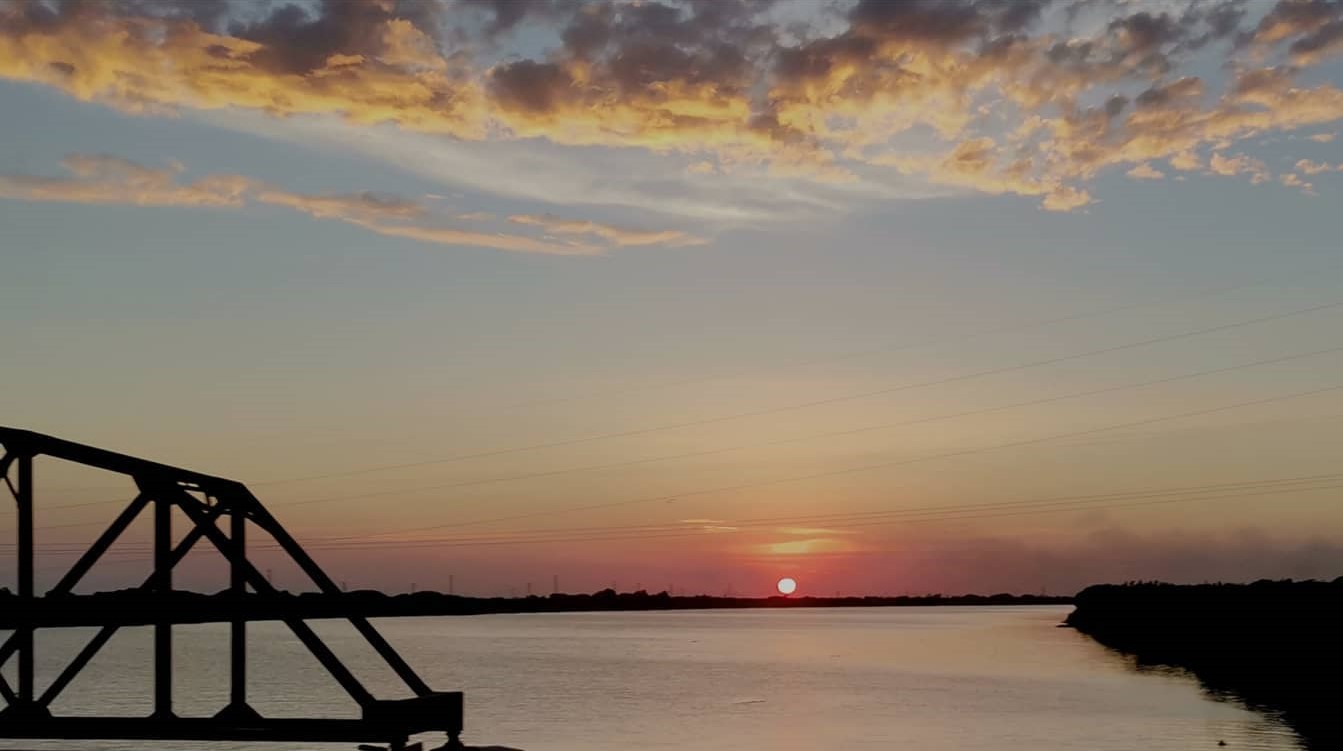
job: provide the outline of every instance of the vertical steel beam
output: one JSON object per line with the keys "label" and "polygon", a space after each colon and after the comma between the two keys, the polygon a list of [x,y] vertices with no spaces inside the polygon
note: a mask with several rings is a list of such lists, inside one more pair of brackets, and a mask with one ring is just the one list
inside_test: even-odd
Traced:
{"label": "vertical steel beam", "polygon": [[[295,635],[360,707],[366,709],[375,702],[372,695],[302,619],[292,618],[284,621]],[[189,518],[202,530],[206,537],[230,563],[240,567],[247,583],[258,593],[273,596],[279,593],[253,564],[235,553],[230,540],[212,524],[208,524],[198,500],[181,491],[177,491],[178,505]],[[235,504],[234,508],[242,508],[242,504]]]}
{"label": "vertical steel beam", "polygon": [[[20,606],[31,612],[34,596],[33,486],[33,456],[26,454],[18,456],[16,500],[17,506],[18,580],[17,584]],[[34,697],[34,652],[33,629],[29,624],[18,629],[19,641],[18,698],[21,704],[30,705]]]}
{"label": "vertical steel beam", "polygon": [[[118,625],[105,625],[86,645],[48,687],[38,700],[38,704],[47,708],[119,629]],[[173,551],[171,560],[172,566],[181,561],[205,534],[198,528],[193,528],[178,544]],[[140,589],[152,590],[157,586],[158,576],[155,571],[141,584]]]}
{"label": "vertical steel beam", "polygon": [[[230,561],[230,593],[238,599],[236,607],[241,610],[243,606],[242,600],[246,592],[246,579],[244,570],[239,561],[246,560],[246,513],[244,509],[234,506],[231,512],[230,536],[232,549],[235,557]],[[240,708],[246,705],[246,641],[247,621],[240,618],[231,623],[231,667],[230,706]]]}
{"label": "vertical steel beam", "polygon": [[[155,679],[154,684],[154,716],[160,718],[172,718],[172,644],[171,621],[165,616],[154,625]],[[172,589],[172,565],[171,513],[173,506],[171,500],[160,492],[155,496],[154,540],[155,590],[168,596]],[[169,607],[165,602],[164,613],[168,612]]]}

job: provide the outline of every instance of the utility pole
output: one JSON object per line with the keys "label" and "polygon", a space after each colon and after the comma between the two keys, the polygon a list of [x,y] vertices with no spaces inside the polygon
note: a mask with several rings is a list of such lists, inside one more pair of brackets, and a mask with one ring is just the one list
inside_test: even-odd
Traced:
{"label": "utility pole", "polygon": [[552,593],[557,595],[559,592],[559,578],[556,573],[552,578]]}
{"label": "utility pole", "polygon": [[449,573],[448,580],[448,591],[449,595],[455,594],[455,588],[454,575]]}
{"label": "utility pole", "polygon": [[533,588],[531,582],[526,582],[526,593],[527,597],[531,597],[533,593]]}

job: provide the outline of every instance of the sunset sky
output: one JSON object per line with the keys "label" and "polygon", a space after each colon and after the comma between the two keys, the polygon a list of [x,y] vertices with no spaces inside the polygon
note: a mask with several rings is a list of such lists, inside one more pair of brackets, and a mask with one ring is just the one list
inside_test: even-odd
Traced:
{"label": "sunset sky", "polygon": [[[119,3],[0,1],[0,422],[246,481],[336,577],[353,587],[448,589],[475,595],[606,587],[766,594],[780,576],[796,576],[801,594],[1065,590],[1102,580],[1333,577],[1343,574],[1343,243],[1343,3],[1132,0],[510,2],[506,0],[267,2],[140,0]],[[117,478],[45,462],[38,474],[39,578],[48,584],[131,494]],[[147,569],[143,543],[131,541],[92,584],[129,584]],[[259,550],[281,586],[302,586],[272,551]],[[0,511],[7,576],[14,512]],[[218,584],[202,560],[182,583]]]}

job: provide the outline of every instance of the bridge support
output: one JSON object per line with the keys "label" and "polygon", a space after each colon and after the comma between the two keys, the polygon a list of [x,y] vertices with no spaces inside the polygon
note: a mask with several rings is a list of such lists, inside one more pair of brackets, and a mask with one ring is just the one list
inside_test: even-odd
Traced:
{"label": "bridge support", "polygon": [[[450,747],[457,745],[462,726],[462,693],[433,691],[363,616],[348,620],[406,685],[413,697],[399,700],[377,700],[297,613],[282,620],[362,710],[358,719],[266,719],[247,703],[247,616],[242,601],[248,597],[283,597],[246,557],[249,525],[269,534],[323,593],[338,597],[340,589],[242,483],[24,431],[0,427],[0,475],[17,503],[18,622],[12,636],[0,646],[0,666],[17,653],[19,662],[17,691],[0,675],[0,737],[21,738],[384,742],[393,748],[404,747],[412,734],[435,731],[446,733]],[[147,506],[153,505],[153,571],[139,589],[163,600],[154,617],[154,712],[148,717],[56,717],[49,712],[51,703],[122,626],[105,620],[98,632],[40,695],[35,693],[33,630],[58,625],[45,604],[70,592]],[[201,539],[216,547],[230,567],[229,593],[238,609],[229,619],[230,683],[228,704],[212,717],[178,718],[172,705],[173,625],[173,569]],[[34,595],[33,458],[47,456],[130,476],[140,491],[43,599]],[[173,510],[178,509],[190,524],[185,536],[173,545]],[[216,524],[223,515],[229,517],[228,535]]]}

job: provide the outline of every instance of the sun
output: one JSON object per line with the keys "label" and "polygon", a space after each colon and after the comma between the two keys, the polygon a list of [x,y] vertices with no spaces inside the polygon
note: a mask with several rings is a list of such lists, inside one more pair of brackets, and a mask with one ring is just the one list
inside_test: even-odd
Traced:
{"label": "sun", "polygon": [[791,595],[796,591],[798,585],[796,580],[790,577],[786,577],[779,580],[776,585],[779,593],[785,595]]}

